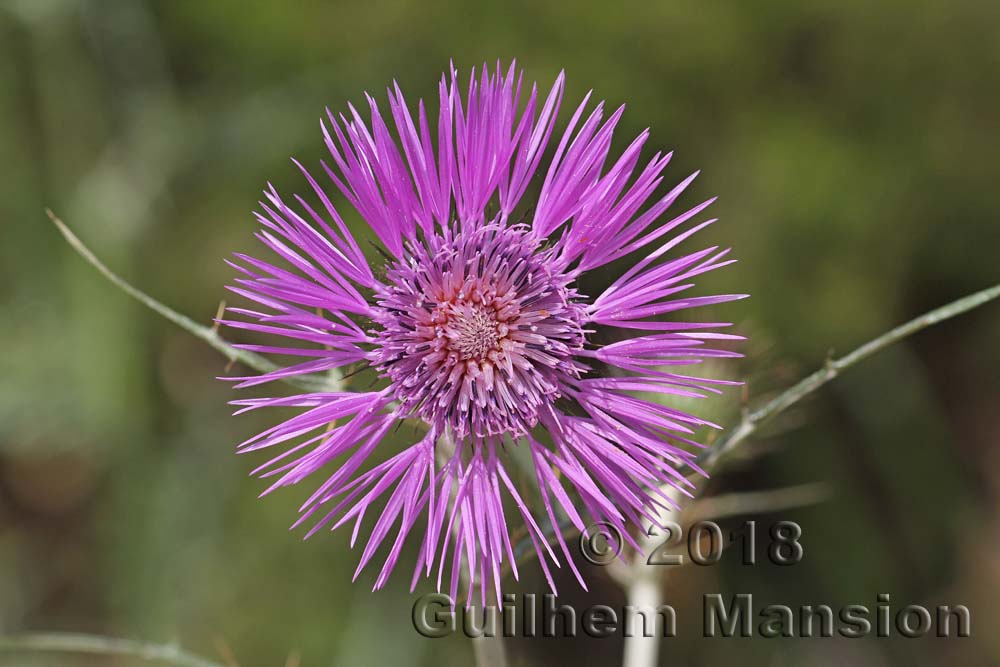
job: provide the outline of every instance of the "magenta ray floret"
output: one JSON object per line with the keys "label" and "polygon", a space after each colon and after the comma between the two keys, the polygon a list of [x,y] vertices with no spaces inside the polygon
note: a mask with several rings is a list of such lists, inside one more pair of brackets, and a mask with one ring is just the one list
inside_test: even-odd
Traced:
{"label": "magenta ray floret", "polygon": [[[282,338],[281,344],[242,346],[299,360],[260,376],[238,378],[241,387],[337,369],[372,369],[382,384],[372,389],[234,401],[245,410],[274,406],[299,408],[298,414],[244,442],[239,451],[278,449],[278,454],[253,472],[272,481],[265,493],[320,474],[326,476],[302,507],[298,524],[335,528],[353,521],[352,546],[370,509],[374,514],[355,577],[383,548],[388,550],[374,587],[384,587],[408,536],[419,526],[423,536],[413,580],[429,575],[456,596],[463,569],[484,602],[489,588],[499,600],[503,562],[518,576],[510,525],[515,516],[522,521],[550,586],[554,587],[550,566],[565,560],[583,585],[568,545],[557,531],[554,546],[545,537],[561,513],[581,530],[589,520],[610,522],[627,535],[627,524],[658,523],[659,510],[673,504],[663,487],[686,491],[690,484],[677,470],[694,459],[696,429],[714,424],[677,408],[675,398],[702,397],[729,383],[674,372],[708,358],[738,356],[711,344],[740,337],[716,331],[727,323],[689,323],[664,318],[674,312],[734,300],[745,295],[685,297],[696,276],[732,263],[727,250],[713,247],[678,256],[667,254],[713,220],[689,226],[712,199],[664,221],[664,215],[696,175],[651,202],[671,154],[657,153],[640,167],[647,130],[615,158],[610,143],[624,108],[605,116],[603,102],[588,111],[589,93],[572,114],[544,169],[532,215],[515,214],[546,152],[563,96],[562,73],[542,100],[535,85],[526,94],[514,65],[503,73],[499,67],[472,76],[463,96],[454,71],[440,82],[436,128],[421,100],[414,116],[397,85],[388,90],[391,130],[371,95],[369,123],[353,105],[346,116],[329,113],[322,131],[332,159],[321,167],[345,201],[368,223],[379,242],[380,260],[367,258],[323,185],[299,164],[320,207],[297,195],[291,204],[270,187],[256,216],[263,229],[256,235],[277,257],[269,262],[240,254],[232,264],[241,274],[230,289],[257,305],[228,310],[242,318],[225,320],[226,325]],[[504,467],[504,448],[528,447],[541,508],[536,511]],[[637,261],[593,299],[576,291],[580,274],[636,253]],[[427,427],[416,443],[372,466],[367,461],[401,419]],[[598,346],[592,337],[598,327],[620,331],[615,342]],[[454,444],[454,454],[439,462],[442,438]]]}

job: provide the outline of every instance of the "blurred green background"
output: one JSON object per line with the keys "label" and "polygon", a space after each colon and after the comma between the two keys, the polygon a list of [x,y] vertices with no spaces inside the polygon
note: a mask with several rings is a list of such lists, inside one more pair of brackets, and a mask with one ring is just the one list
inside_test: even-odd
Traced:
{"label": "blurred green background", "polygon": [[[667,176],[675,182],[697,168],[704,171],[683,204],[720,194],[710,213],[721,218],[701,242],[734,246],[741,263],[707,279],[705,290],[750,292],[754,297],[704,314],[733,322],[750,338],[747,359],[724,370],[748,380],[752,405],[820,365],[831,347],[841,354],[909,317],[996,282],[1000,276],[1000,3],[993,1],[692,2],[315,3],[106,0],[7,0],[0,2],[0,548],[0,634],[37,630],[82,631],[171,642],[222,661],[231,653],[241,665],[469,665],[472,653],[464,639],[423,640],[411,628],[407,573],[398,573],[387,590],[372,595],[370,574],[350,584],[357,556],[341,531],[304,542],[288,528],[304,495],[295,490],[256,500],[265,483],[246,477],[254,461],[234,456],[234,447],[273,416],[230,418],[230,386],[215,380],[227,364],[216,352],[116,291],[64,243],[42,212],[49,205],[116,271],[172,307],[208,323],[233,273],[221,261],[233,251],[258,251],[251,212],[268,179],[286,194],[307,189],[289,155],[315,167],[324,153],[318,120],[327,104],[336,111],[397,79],[411,100],[436,96],[436,82],[452,57],[462,73],[486,60],[517,58],[529,77],[547,87],[563,67],[569,76],[566,109],[590,89],[611,104],[628,103],[617,145],[651,125],[653,146],[677,151]],[[1000,306],[991,305],[926,332],[849,372],[754,440],[754,456],[722,472],[708,489],[711,494],[827,481],[833,496],[821,505],[735,519],[796,520],[803,526],[805,557],[796,567],[688,566],[671,577],[666,599],[678,609],[681,636],[663,644],[661,664],[999,665],[1000,519]],[[973,637],[962,640],[701,640],[700,595],[750,593],[766,603],[874,604],[879,591],[901,604],[966,604],[972,609]],[[513,664],[619,664],[621,639],[507,642]],[[603,572],[591,567],[589,594],[563,575],[560,589],[577,605],[625,603]],[[0,654],[0,664],[132,664],[123,659]],[[731,423],[740,402],[735,391],[705,408]],[[532,567],[520,589],[543,590]]]}

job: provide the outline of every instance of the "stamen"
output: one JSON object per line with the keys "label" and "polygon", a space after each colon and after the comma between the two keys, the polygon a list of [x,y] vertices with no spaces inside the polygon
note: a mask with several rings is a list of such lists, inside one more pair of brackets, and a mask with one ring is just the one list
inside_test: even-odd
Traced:
{"label": "stamen", "polygon": [[376,367],[393,381],[397,399],[415,415],[439,427],[448,426],[458,434],[492,435],[524,433],[538,423],[539,413],[559,396],[564,378],[579,376],[579,363],[566,363],[584,345],[583,310],[567,277],[550,275],[550,250],[540,250],[523,229],[488,226],[472,234],[447,239],[435,237],[409,247],[406,259],[389,266],[390,291],[379,299],[381,332]]}

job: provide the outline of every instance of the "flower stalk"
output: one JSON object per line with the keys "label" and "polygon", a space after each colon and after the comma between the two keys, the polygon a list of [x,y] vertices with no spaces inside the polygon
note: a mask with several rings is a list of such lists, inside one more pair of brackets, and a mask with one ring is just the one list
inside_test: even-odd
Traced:
{"label": "flower stalk", "polygon": [[78,633],[35,633],[15,636],[0,637],[0,652],[47,653],[70,653],[128,657],[151,663],[156,663],[178,667],[227,667],[223,664],[187,652],[175,645]]}

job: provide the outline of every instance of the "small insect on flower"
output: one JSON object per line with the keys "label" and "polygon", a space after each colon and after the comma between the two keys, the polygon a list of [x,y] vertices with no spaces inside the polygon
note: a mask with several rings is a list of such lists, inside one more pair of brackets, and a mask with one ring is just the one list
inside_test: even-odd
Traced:
{"label": "small insect on flower", "polygon": [[[353,522],[352,547],[370,508],[375,515],[355,578],[385,542],[388,550],[374,588],[384,586],[411,531],[423,534],[412,582],[435,573],[439,591],[446,573],[453,599],[464,573],[484,604],[490,588],[500,600],[502,564],[518,574],[509,519],[518,515],[550,586],[555,590],[550,566],[565,560],[584,586],[562,534],[547,538],[562,515],[582,531],[587,519],[611,524],[627,536],[627,524],[658,523],[660,510],[673,504],[664,487],[686,492],[691,483],[678,471],[695,460],[695,429],[713,424],[671,406],[671,399],[701,397],[727,383],[673,372],[708,358],[739,356],[706,344],[740,337],[715,331],[729,324],[680,322],[661,317],[678,311],[738,299],[746,295],[682,296],[697,275],[728,265],[728,249],[712,247],[676,257],[667,253],[714,220],[696,222],[709,200],[669,219],[664,215],[697,174],[653,200],[671,154],[657,153],[640,167],[640,153],[649,135],[645,130],[616,158],[611,155],[612,136],[624,107],[605,117],[603,102],[588,112],[590,93],[576,108],[543,167],[565,88],[562,73],[542,100],[534,84],[523,100],[522,76],[512,63],[505,75],[499,64],[492,72],[486,67],[461,90],[454,70],[440,81],[436,128],[421,101],[414,117],[397,85],[388,90],[388,117],[368,95],[369,122],[350,104],[348,116],[329,113],[321,127],[333,164],[321,163],[324,174],[379,240],[367,258],[324,185],[296,161],[318,204],[297,196],[288,203],[270,186],[256,216],[263,229],[256,235],[277,257],[266,261],[240,254],[232,264],[241,274],[230,289],[258,306],[228,309],[241,318],[224,320],[225,325],[285,338],[279,345],[242,345],[252,351],[303,359],[260,376],[236,378],[242,387],[339,370],[354,385],[360,371],[375,380],[367,391],[319,391],[291,396],[234,401],[245,410],[274,406],[299,408],[297,414],[241,444],[240,451],[281,450],[254,472],[274,480],[268,491],[321,477],[295,525],[311,523],[310,532]],[[524,497],[505,467],[506,449],[527,448],[538,500]],[[578,292],[581,275],[627,257],[632,264],[594,299]],[[372,456],[389,433],[405,419],[422,427],[403,451]],[[541,186],[528,214],[522,199],[537,171]]]}

